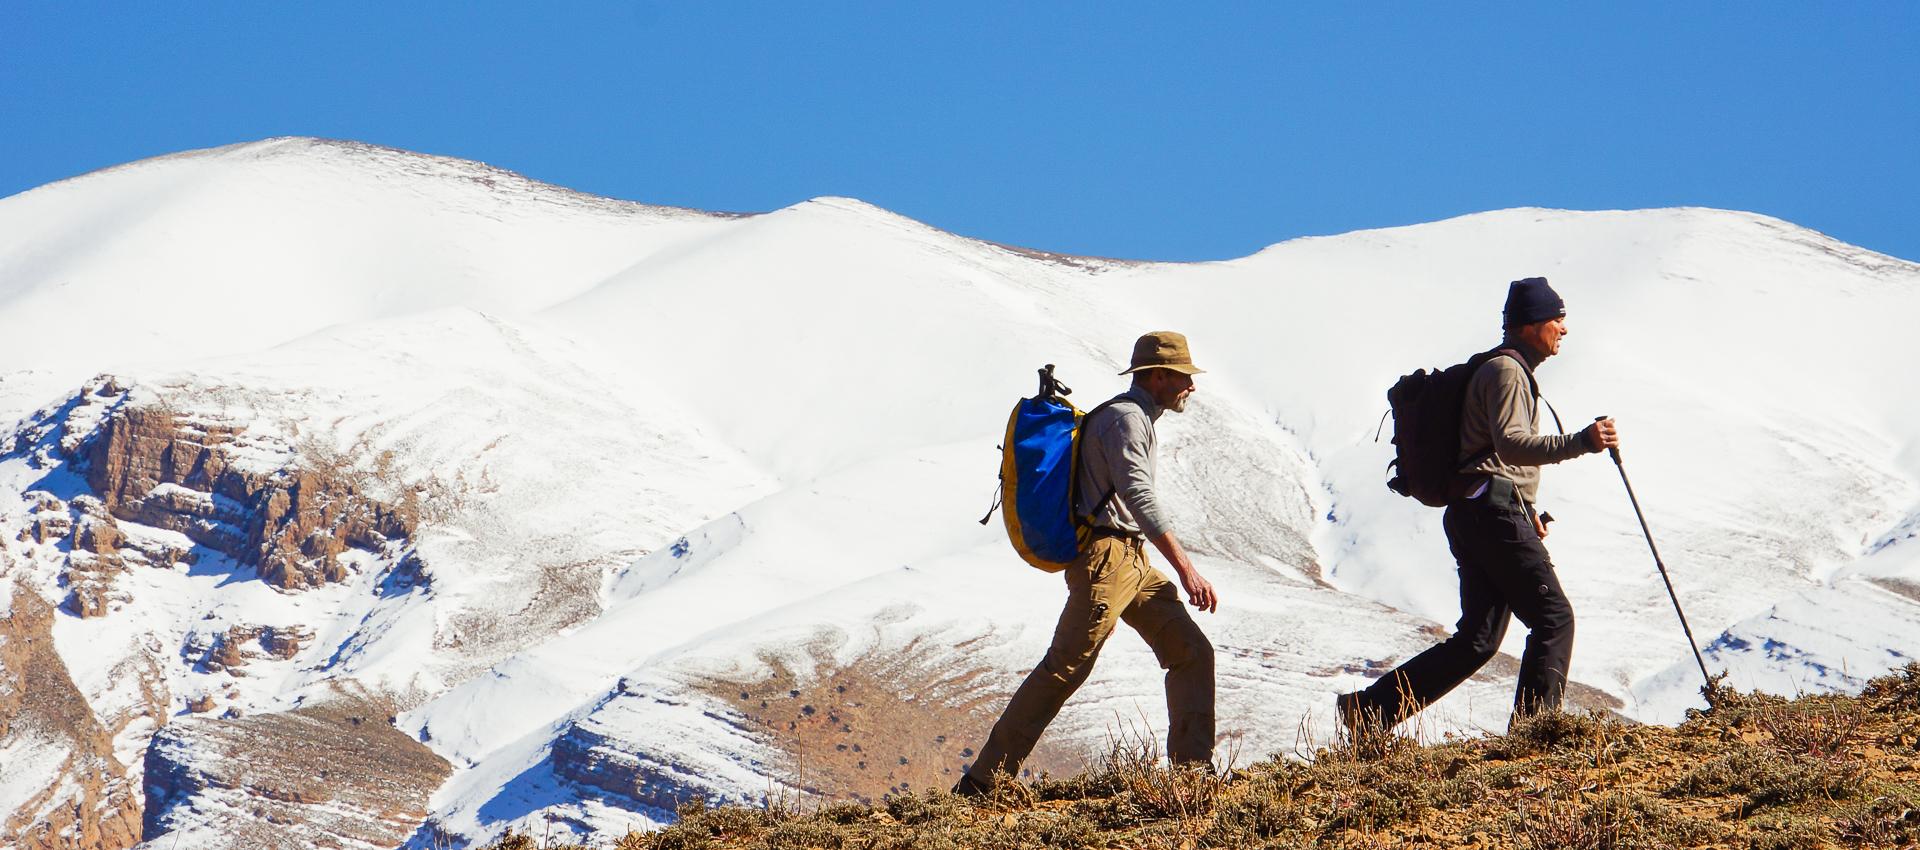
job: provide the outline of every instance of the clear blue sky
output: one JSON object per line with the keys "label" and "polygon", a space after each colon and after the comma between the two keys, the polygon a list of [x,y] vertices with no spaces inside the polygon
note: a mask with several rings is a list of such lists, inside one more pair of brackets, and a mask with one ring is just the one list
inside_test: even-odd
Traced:
{"label": "clear blue sky", "polygon": [[1291,237],[1403,224],[1522,204],[1583,209],[1703,205],[1772,214],[1905,259],[1920,258],[1920,2],[1491,4],[866,3],[22,3],[0,4],[0,197],[107,165],[175,151],[290,134],[346,138],[478,160],[587,192],[705,209],[764,211],[825,194],[854,196],[965,235],[1066,252],[1161,259],[1227,259]]}

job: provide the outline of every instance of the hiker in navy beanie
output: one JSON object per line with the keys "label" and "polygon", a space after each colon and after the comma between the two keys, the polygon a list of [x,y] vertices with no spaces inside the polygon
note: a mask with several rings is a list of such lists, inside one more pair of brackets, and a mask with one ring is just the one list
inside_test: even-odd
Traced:
{"label": "hiker in navy beanie", "polygon": [[1532,277],[1510,282],[1503,314],[1503,327],[1511,329],[1551,319],[1566,317],[1564,300],[1552,288],[1545,277]]}
{"label": "hiker in navy beanie", "polygon": [[1557,352],[1567,332],[1565,303],[1544,278],[1534,277],[1510,282],[1503,312],[1502,345],[1469,361],[1470,376],[1459,404],[1458,450],[1442,523],[1459,571],[1461,617],[1452,636],[1407,661],[1363,690],[1337,696],[1338,718],[1358,739],[1384,735],[1390,727],[1441,698],[1488,663],[1497,653],[1511,618],[1517,617],[1530,630],[1518,673],[1513,717],[1560,710],[1573,648],[1574,615],[1543,542],[1550,517],[1535,508],[1542,466],[1619,446],[1619,434],[1611,418],[1600,420],[1573,434],[1540,434],[1537,425],[1539,393],[1534,370]]}

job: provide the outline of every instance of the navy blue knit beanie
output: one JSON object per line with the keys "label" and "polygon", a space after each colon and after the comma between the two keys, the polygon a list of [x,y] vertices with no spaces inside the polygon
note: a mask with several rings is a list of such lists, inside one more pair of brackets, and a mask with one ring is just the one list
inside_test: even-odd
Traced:
{"label": "navy blue knit beanie", "polygon": [[1533,277],[1511,282],[1504,308],[1504,326],[1513,327],[1526,325],[1566,315],[1564,301],[1551,287],[1545,277]]}

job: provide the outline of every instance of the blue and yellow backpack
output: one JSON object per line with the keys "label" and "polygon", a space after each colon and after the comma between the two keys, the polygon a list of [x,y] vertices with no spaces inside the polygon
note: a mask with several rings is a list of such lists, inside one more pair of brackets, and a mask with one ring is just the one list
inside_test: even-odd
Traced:
{"label": "blue and yellow backpack", "polygon": [[1080,426],[1083,420],[1105,407],[1105,403],[1083,414],[1064,398],[1073,391],[1053,377],[1054,366],[1050,364],[1039,370],[1039,390],[1034,397],[1020,399],[1009,417],[1002,449],[1000,488],[994,505],[980,522],[987,525],[994,510],[1004,507],[1003,518],[1012,546],[1030,565],[1048,572],[1061,572],[1077,557],[1088,519],[1074,515],[1074,472],[1078,465]]}

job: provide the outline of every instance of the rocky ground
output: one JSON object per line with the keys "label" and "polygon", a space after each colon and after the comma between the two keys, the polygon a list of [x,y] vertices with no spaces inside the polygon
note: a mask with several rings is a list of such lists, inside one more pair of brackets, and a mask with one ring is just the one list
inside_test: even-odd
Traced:
{"label": "rocky ground", "polygon": [[[1068,779],[1045,778],[1004,788],[988,800],[968,801],[936,790],[894,794],[874,805],[846,802],[738,808],[682,807],[680,823],[659,832],[626,835],[610,845],[625,850],[756,848],[1296,848],[1482,847],[1553,848],[1792,848],[1920,846],[1920,673],[1919,663],[1871,683],[1859,696],[1823,695],[1794,698],[1722,690],[1709,710],[1695,713],[1678,728],[1634,724],[1600,713],[1551,715],[1523,722],[1503,736],[1422,743],[1402,738],[1357,748],[1350,743],[1313,749],[1305,758],[1275,758],[1232,771],[1224,778],[1157,767],[1151,744],[1121,744],[1095,769]],[[492,845],[497,850],[546,847],[536,836],[514,835]]]}

